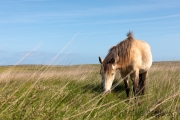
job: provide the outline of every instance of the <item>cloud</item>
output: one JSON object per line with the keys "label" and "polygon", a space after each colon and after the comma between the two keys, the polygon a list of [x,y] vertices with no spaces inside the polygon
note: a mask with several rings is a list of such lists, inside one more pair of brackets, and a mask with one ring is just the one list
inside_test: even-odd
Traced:
{"label": "cloud", "polygon": [[27,55],[28,53],[29,55],[29,57],[39,57],[50,56],[54,56],[57,54],[53,53],[49,53],[41,51],[32,51],[34,52],[30,51],[24,51],[22,52],[18,52],[14,54],[16,56],[23,57]]}
{"label": "cloud", "polygon": [[73,53],[67,53],[69,54],[62,53],[58,55],[58,57],[56,57],[57,55],[57,53],[51,53],[47,52],[39,51],[32,52],[29,56],[22,60],[20,59],[27,55],[30,52],[26,51],[23,51],[25,52],[19,52],[14,54],[14,56],[15,56],[17,57],[9,56],[12,60],[14,59],[16,59],[16,61],[14,60],[14,63],[23,64],[50,64],[48,65],[54,64],[58,64],[62,62],[63,63],[68,64],[69,62],[75,60],[73,59],[78,59],[79,54]]}
{"label": "cloud", "polygon": [[[149,11],[155,11],[159,10],[175,8],[179,8],[180,6],[180,2],[172,3],[174,2],[157,2],[159,1],[152,3],[139,3],[130,4],[114,5],[108,4],[108,6],[102,7],[103,6],[97,7],[83,7],[81,8],[68,11],[66,11],[64,15],[69,16],[75,17],[88,16],[105,16],[110,15],[125,14],[139,12],[141,13]],[[56,15],[58,15],[57,13]],[[62,13],[61,15],[63,15]]]}
{"label": "cloud", "polygon": [[34,2],[38,2],[49,1],[47,0],[22,0],[23,1]]}
{"label": "cloud", "polygon": [[[20,12],[15,12],[9,13],[6,11],[1,11],[1,13],[0,13],[2,17],[0,21],[0,24],[18,24],[16,23],[24,24],[29,23],[27,24],[42,23],[62,23],[62,25],[77,24],[83,24],[98,23],[102,24],[113,23],[117,23],[145,21],[155,20],[179,17],[180,15],[180,14],[169,15],[165,16],[157,17],[136,19],[114,20],[113,19],[114,16],[119,16],[124,15],[128,16],[129,15],[131,17],[133,13],[145,13],[149,11],[154,12],[158,10],[170,9],[175,8],[179,8],[180,6],[180,2],[176,1],[171,2],[167,2],[167,1],[163,2],[160,0],[156,1],[152,2],[154,3],[141,2],[143,3],[137,3],[135,2],[131,4],[123,3],[125,4],[116,5],[112,3],[112,4],[104,6],[100,6],[100,5],[95,7],[81,4],[77,8],[78,4],[76,4],[73,6],[63,3],[60,5],[62,6],[57,9],[48,9],[51,8],[53,4],[49,4],[51,5],[49,6],[38,6],[42,8],[42,11],[36,10],[38,11],[32,11],[33,7],[29,7],[29,9],[26,9]],[[48,1],[46,0],[20,0],[23,1],[28,1],[26,2],[33,1]],[[106,20],[99,19],[97,18],[102,18],[104,17],[110,19],[110,20],[104,19]],[[63,5],[68,7],[62,7]],[[19,11],[18,9],[14,11]],[[98,20],[94,20],[94,18],[96,19]]]}
{"label": "cloud", "polygon": [[[41,11],[35,11],[37,12],[27,11],[26,10],[19,12],[21,13],[13,13],[15,12],[9,13],[14,15],[9,15],[3,19],[1,19],[0,23],[30,23],[46,21],[53,21],[66,22],[70,22],[73,20],[75,21],[77,18],[94,17],[110,16],[117,15],[133,13],[138,12],[142,13],[143,12],[149,11],[153,11],[165,9],[176,8],[180,7],[180,3],[176,1],[176,3],[174,2],[160,2],[159,1],[152,3],[138,3],[129,4],[115,5],[111,4],[104,7],[100,6],[96,7],[90,6],[84,6],[83,4],[79,7],[77,7],[78,5],[71,6],[71,9],[69,9],[70,4],[67,4],[63,5],[68,7],[60,7],[58,10],[48,9],[51,8],[53,4],[50,4],[51,7],[43,6],[38,6],[45,10]],[[21,0],[29,2],[32,1],[32,2],[36,2],[41,1],[39,2],[46,1],[48,0]],[[0,13],[2,16],[8,14],[5,12],[0,11],[2,12]],[[20,8],[16,8],[18,9],[14,11],[16,11]]]}
{"label": "cloud", "polygon": [[[145,18],[137,19],[124,20],[116,21],[119,22],[131,22],[142,21],[146,21],[157,20],[164,19],[173,18],[180,17],[180,14],[174,14],[176,15],[171,15],[158,17]],[[114,22],[116,22],[115,20]]]}

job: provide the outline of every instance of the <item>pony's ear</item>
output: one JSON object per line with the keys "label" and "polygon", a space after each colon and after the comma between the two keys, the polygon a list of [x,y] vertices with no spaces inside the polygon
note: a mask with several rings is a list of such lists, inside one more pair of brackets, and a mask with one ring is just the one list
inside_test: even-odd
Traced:
{"label": "pony's ear", "polygon": [[108,63],[114,64],[115,63],[115,59],[113,57]]}
{"label": "pony's ear", "polygon": [[99,57],[99,61],[102,65],[103,61],[101,58],[102,57]]}

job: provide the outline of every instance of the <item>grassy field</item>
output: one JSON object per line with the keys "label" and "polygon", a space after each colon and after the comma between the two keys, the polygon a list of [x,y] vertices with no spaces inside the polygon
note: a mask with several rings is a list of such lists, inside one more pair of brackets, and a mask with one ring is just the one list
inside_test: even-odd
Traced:
{"label": "grassy field", "polygon": [[134,103],[132,88],[131,89],[131,97],[130,102],[127,101],[123,83],[118,71],[114,83],[120,83],[110,94],[102,95],[101,77],[99,74],[100,65],[88,65],[66,66],[35,66],[31,65],[21,66],[8,66],[0,67],[0,120],[30,120],[35,119],[42,120],[40,119],[65,120],[72,120],[91,119],[110,120],[108,119],[116,120],[125,119],[129,120],[144,119],[148,119],[175,120],[180,119],[180,73],[179,75],[180,67],[180,62],[160,62],[155,64],[154,62],[148,76],[145,95],[139,97],[140,105]]}

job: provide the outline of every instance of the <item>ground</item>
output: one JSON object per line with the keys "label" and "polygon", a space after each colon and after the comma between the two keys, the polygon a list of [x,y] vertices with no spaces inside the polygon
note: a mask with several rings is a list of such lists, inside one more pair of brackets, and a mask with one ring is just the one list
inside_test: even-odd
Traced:
{"label": "ground", "polygon": [[4,66],[0,67],[0,119],[4,120],[9,119],[17,120],[24,119],[62,119],[66,120],[89,119],[99,119],[103,120],[112,119],[114,120],[119,119],[163,119],[180,119],[180,74],[179,75],[180,67],[180,62],[155,62],[149,72],[146,87],[146,92],[144,96],[139,96],[140,105],[135,104],[132,89],[131,90],[131,95],[130,100],[127,100],[123,82],[117,70],[116,79],[115,77],[114,85],[119,84],[111,93],[107,94],[102,93],[101,77],[99,73],[100,65],[87,65],[65,66],[22,65],[16,66]]}

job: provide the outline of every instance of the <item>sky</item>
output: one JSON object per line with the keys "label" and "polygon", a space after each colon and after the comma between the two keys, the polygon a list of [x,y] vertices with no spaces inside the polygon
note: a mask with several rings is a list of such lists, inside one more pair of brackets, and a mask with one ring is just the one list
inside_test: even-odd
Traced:
{"label": "sky", "polygon": [[98,57],[104,58],[106,55],[110,47],[117,44],[126,38],[126,34],[129,30],[133,32],[135,38],[138,39],[143,40],[150,44],[154,61],[169,61],[180,60],[180,0],[129,0],[93,0],[89,1],[81,0],[9,0],[0,0],[0,66],[7,65],[30,64],[66,65],[83,64],[99,64]]}

